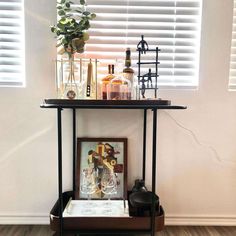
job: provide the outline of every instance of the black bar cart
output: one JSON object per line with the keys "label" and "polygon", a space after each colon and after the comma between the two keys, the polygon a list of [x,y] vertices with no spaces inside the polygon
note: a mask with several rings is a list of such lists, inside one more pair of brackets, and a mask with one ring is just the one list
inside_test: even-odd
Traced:
{"label": "black bar cart", "polygon": [[[152,193],[156,193],[156,171],[157,149],[157,112],[161,109],[187,109],[183,106],[171,105],[171,102],[167,100],[100,100],[75,100],[53,99],[45,99],[41,107],[47,109],[57,109],[58,145],[58,193],[59,197],[52,209],[50,213],[50,225],[52,230],[56,231],[56,235],[65,236],[68,232],[70,235],[93,234],[109,235],[114,234],[124,234],[128,235],[135,234],[148,234],[154,236],[156,231],[161,231],[164,226],[164,211],[162,207],[160,207],[160,211],[158,215],[156,215],[154,198],[152,201],[152,207],[151,216],[147,217],[138,217],[130,215],[128,218],[116,217],[109,217],[109,224],[107,224],[106,218],[89,217],[89,221],[87,217],[79,217],[63,218],[63,212],[70,198],[74,198],[76,182],[75,178],[76,154],[76,140],[77,136],[76,131],[76,116],[80,113],[75,111],[78,109],[136,109],[143,110],[143,169],[142,176],[145,180],[146,144],[147,128],[146,130],[148,110],[151,110],[153,122],[152,133]],[[73,191],[63,193],[62,178],[62,116],[62,112],[64,109],[68,109],[72,111],[73,139]],[[130,207],[130,211],[132,211],[132,207]]]}

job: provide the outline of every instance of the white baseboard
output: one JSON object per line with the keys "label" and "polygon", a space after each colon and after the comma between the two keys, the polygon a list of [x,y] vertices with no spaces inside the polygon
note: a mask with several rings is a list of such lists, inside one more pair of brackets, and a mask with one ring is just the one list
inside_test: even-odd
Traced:
{"label": "white baseboard", "polygon": [[6,215],[0,215],[0,225],[47,225],[50,223],[49,219],[49,215]]}
{"label": "white baseboard", "polygon": [[[196,226],[236,226],[236,216],[170,216],[166,215],[165,218],[165,225],[169,225]],[[25,215],[0,215],[0,225],[10,225],[8,224],[15,225],[48,225],[49,223],[49,215],[29,215],[23,214]]]}
{"label": "white baseboard", "polygon": [[165,225],[171,225],[194,226],[236,226],[236,216],[192,216],[170,216],[166,215],[165,218]]}

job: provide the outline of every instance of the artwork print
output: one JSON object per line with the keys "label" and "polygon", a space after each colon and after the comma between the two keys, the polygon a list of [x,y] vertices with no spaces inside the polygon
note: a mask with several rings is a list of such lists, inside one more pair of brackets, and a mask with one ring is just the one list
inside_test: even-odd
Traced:
{"label": "artwork print", "polygon": [[79,199],[89,198],[96,199],[121,199],[126,198],[127,191],[126,186],[127,188],[126,178],[127,180],[127,139],[123,138],[78,138],[78,143],[77,176],[77,192],[76,197]]}

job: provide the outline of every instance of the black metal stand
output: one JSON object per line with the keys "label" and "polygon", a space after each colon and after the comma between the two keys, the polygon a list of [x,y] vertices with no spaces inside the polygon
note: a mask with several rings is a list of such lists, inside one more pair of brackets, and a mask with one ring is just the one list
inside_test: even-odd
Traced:
{"label": "black metal stand", "polygon": [[[153,109],[153,127],[152,142],[153,140],[152,147],[152,193],[155,193],[156,193],[156,145],[157,123],[157,109]],[[152,196],[152,206],[151,215],[152,213],[151,222],[151,229],[152,231],[151,236],[155,236],[155,202],[155,198],[154,194]]]}
{"label": "black metal stand", "polygon": [[[139,54],[138,59],[137,66],[138,64],[138,76],[137,74],[138,80],[138,88],[139,86],[138,93],[138,97],[140,100],[140,91],[142,94],[142,98],[145,98],[145,91],[148,90],[154,90],[154,98],[157,99],[157,95],[158,85],[157,87],[159,74],[158,65],[161,63],[157,60],[159,60],[159,55],[157,54],[161,51],[160,50],[157,46],[155,49],[144,49],[138,48],[137,50]],[[155,52],[155,61],[148,61],[142,62],[142,60],[141,55],[144,53],[149,53],[151,52]],[[155,69],[154,72],[151,72],[151,68],[150,67],[149,72],[146,73],[141,75],[141,66],[143,66],[144,65],[155,65]],[[153,88],[153,83],[152,78],[153,78],[156,80],[154,81],[155,83]],[[151,82],[151,86],[150,88],[150,84]]]}
{"label": "black metal stand", "polygon": [[61,114],[62,108],[58,108],[57,110],[57,114],[58,132],[58,188],[59,194],[58,192],[59,198],[59,209],[60,227],[60,235],[62,236],[63,234],[63,216],[62,218],[63,212],[63,207],[62,184],[62,129]]}
{"label": "black metal stand", "polygon": [[[76,158],[76,109],[141,109],[144,111],[143,132],[143,171],[142,176],[145,181],[146,157],[146,138],[147,132],[146,128],[147,124],[147,113],[148,109],[152,111],[153,118],[152,141],[152,192],[155,193],[156,191],[156,170],[157,148],[157,109],[185,109],[186,107],[182,106],[160,105],[160,101],[156,100],[146,101],[112,101],[91,101],[75,100],[71,101],[65,100],[56,100],[58,99],[50,100],[45,100],[45,102],[40,106],[43,108],[57,108],[58,141],[58,181],[59,209],[60,236],[63,236],[64,231],[63,214],[63,208],[64,206],[63,201],[62,170],[62,109],[71,109],[73,117],[72,121],[73,131],[73,187],[73,191],[75,194]],[[101,234],[120,233],[124,234],[139,233],[150,233],[151,236],[155,236],[155,203],[154,194],[153,194],[151,215],[150,226],[150,230],[141,230],[137,231],[133,230],[124,230],[120,231],[116,230],[107,230],[101,231]],[[94,234],[95,232],[92,232],[88,230],[84,231],[78,230],[77,233],[90,234]],[[98,230],[95,234],[99,234]]]}
{"label": "black metal stand", "polygon": [[76,109],[73,108],[72,111],[73,111],[72,116],[73,114],[72,126],[73,124],[73,132],[72,130],[73,134],[72,140],[73,146],[73,175],[72,177],[73,181],[73,185],[74,199],[75,199],[76,183],[76,148],[77,150],[76,143]]}
{"label": "black metal stand", "polygon": [[147,120],[147,109],[144,109],[144,116],[143,131],[143,171],[142,178],[145,182],[146,174],[146,128],[147,124],[146,126]]}

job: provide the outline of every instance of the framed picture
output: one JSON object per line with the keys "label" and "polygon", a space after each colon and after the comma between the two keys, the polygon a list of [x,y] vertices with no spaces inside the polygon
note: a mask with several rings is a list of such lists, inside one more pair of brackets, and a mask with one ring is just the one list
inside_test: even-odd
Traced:
{"label": "framed picture", "polygon": [[82,199],[86,198],[97,199],[127,199],[127,138],[77,138],[77,164],[76,195],[76,199]]}

